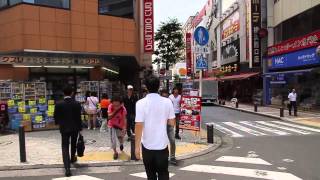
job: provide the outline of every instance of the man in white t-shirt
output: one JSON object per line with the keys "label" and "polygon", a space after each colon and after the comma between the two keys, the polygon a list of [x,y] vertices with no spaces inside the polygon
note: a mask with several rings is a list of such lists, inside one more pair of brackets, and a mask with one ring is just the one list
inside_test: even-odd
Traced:
{"label": "man in white t-shirt", "polygon": [[159,88],[160,84],[159,77],[151,76],[146,79],[146,84],[149,94],[144,98],[138,101],[136,105],[135,131],[136,135],[135,140],[135,154],[137,159],[140,159],[141,147],[142,145],[142,152],[143,160],[148,179],[153,180],[169,180],[168,161],[169,156],[168,145],[167,124],[174,126],[175,124],[175,115],[172,102],[167,98],[161,97],[158,93]]}
{"label": "man in white t-shirt", "polygon": [[181,108],[180,110],[181,102],[181,95],[179,95],[179,90],[178,88],[174,88],[173,90],[173,94],[170,95],[169,98],[172,102],[174,107],[174,110],[176,118],[176,127],[175,138],[177,139],[181,139],[180,135],[179,137],[179,132],[180,128],[179,130],[180,118],[180,114]]}
{"label": "man in white t-shirt", "polygon": [[295,90],[296,89],[292,89],[292,91],[293,92],[289,93],[288,98],[290,102],[289,107],[289,115],[292,115],[291,110],[292,112],[292,106],[294,110],[294,116],[297,116],[297,101],[296,103],[297,99],[297,94]]}

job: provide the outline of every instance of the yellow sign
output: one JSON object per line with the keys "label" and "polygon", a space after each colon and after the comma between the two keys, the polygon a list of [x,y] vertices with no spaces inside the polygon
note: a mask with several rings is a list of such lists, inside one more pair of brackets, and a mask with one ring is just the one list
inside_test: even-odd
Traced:
{"label": "yellow sign", "polygon": [[54,105],[55,103],[55,101],[53,100],[48,100],[48,105]]}
{"label": "yellow sign", "polygon": [[7,103],[9,107],[11,107],[15,105],[15,104],[14,100],[8,100]]}
{"label": "yellow sign", "polygon": [[39,100],[39,104],[46,104],[46,99],[44,98],[40,98]]}
{"label": "yellow sign", "polygon": [[35,106],[36,105],[36,101],[31,101],[31,100],[28,102],[29,106]]}
{"label": "yellow sign", "polygon": [[47,112],[47,116],[49,117],[53,117],[54,116],[54,112],[48,111]]}
{"label": "yellow sign", "polygon": [[49,113],[50,112],[54,112],[55,108],[55,106],[53,105],[49,105],[48,108]]}
{"label": "yellow sign", "polygon": [[43,117],[41,116],[36,116],[35,119],[36,123],[39,123],[43,121]]}
{"label": "yellow sign", "polygon": [[31,119],[31,115],[29,114],[23,114],[23,120],[26,121],[30,121]]}
{"label": "yellow sign", "polygon": [[25,106],[25,102],[24,101],[20,101],[19,103],[18,101],[18,107],[24,107]]}
{"label": "yellow sign", "polygon": [[24,106],[20,106],[18,109],[18,112],[21,113],[25,113],[26,111],[26,110]]}
{"label": "yellow sign", "polygon": [[30,113],[34,114],[37,113],[37,108],[31,108],[30,111]]}

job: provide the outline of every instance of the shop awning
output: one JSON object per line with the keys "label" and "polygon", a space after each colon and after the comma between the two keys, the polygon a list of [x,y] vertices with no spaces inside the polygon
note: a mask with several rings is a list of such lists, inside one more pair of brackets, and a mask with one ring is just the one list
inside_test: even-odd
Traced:
{"label": "shop awning", "polygon": [[236,75],[226,76],[219,78],[219,81],[239,80],[242,80],[247,79],[251,77],[256,76],[261,73],[257,72],[254,72],[252,73],[244,73]]}

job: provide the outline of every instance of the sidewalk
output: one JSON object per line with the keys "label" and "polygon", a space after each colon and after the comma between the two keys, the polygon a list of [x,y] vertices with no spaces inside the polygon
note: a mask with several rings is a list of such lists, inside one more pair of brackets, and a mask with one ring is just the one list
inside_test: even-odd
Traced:
{"label": "sidewalk", "polygon": [[[19,145],[18,134],[0,135],[0,170],[13,169],[43,168],[46,167],[62,167],[61,143],[61,139],[59,131],[41,131],[39,132],[34,132],[26,133],[26,141],[27,163],[20,163]],[[124,152],[120,155],[119,160],[115,161],[113,159],[113,152],[109,145],[111,145],[109,137],[110,137],[109,133],[100,133],[99,130],[94,131],[92,130],[83,130],[82,133],[85,139],[86,143],[85,156],[77,159],[80,166],[83,165],[91,166],[96,164],[105,165],[126,165],[143,163],[141,162],[130,161],[130,142],[125,141],[124,148],[125,146]],[[176,153],[177,159],[185,159],[207,153],[215,149],[220,146],[221,142],[220,138],[214,138],[218,141],[212,145],[208,145],[206,142],[206,138],[202,138],[200,143],[194,143],[199,139],[192,135],[192,133],[188,131],[184,131],[181,135],[182,139],[181,141],[176,140],[177,146],[177,151]]]}
{"label": "sidewalk", "polygon": [[239,103],[239,105],[238,109],[236,108],[234,103],[228,102],[226,102],[225,105],[220,105],[220,106],[229,108],[233,109],[237,109],[237,110],[246,112],[260,115],[269,117],[293,122],[306,125],[320,128],[320,113],[309,112],[303,111],[298,111],[298,115],[297,117],[293,116],[289,116],[289,113],[287,109],[284,110],[284,117],[280,117],[280,110],[281,109],[272,107],[264,106],[258,106],[258,112],[254,112],[254,105],[242,104]]}

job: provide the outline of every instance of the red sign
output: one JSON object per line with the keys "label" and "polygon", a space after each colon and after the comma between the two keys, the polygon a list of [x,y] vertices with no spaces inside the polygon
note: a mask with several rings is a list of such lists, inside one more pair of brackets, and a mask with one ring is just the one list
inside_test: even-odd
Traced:
{"label": "red sign", "polygon": [[191,76],[192,74],[192,37],[191,33],[186,33],[186,64],[187,72],[187,76]]}
{"label": "red sign", "polygon": [[149,53],[153,53],[154,49],[154,10],[153,12],[154,7],[153,0],[144,0],[143,14],[144,34],[144,52]]}
{"label": "red sign", "polygon": [[316,31],[305,36],[291,39],[283,42],[279,44],[273,45],[275,46],[268,47],[268,56],[272,56],[282,54],[288,53],[290,52],[315,46],[320,45],[320,31]]}
{"label": "red sign", "polygon": [[181,105],[181,110],[180,123],[179,128],[182,129],[190,130],[195,131],[200,131],[201,127],[201,97],[193,96],[182,96]]}

